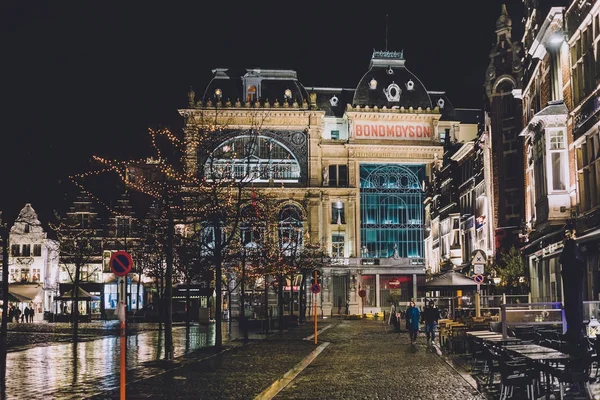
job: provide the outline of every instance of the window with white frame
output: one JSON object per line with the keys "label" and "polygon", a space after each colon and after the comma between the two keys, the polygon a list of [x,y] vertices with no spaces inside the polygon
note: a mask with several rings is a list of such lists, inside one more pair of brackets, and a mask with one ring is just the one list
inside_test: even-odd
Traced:
{"label": "window with white frame", "polygon": [[565,131],[562,129],[547,130],[547,132],[549,151],[549,162],[550,166],[549,175],[549,186],[552,191],[563,191],[567,190],[568,170],[566,139]]}

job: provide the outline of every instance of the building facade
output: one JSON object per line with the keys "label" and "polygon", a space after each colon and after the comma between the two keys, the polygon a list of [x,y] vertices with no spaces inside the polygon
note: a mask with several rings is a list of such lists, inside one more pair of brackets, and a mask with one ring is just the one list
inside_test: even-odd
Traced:
{"label": "building facade", "polygon": [[523,155],[522,138],[518,137],[522,127],[522,116],[520,94],[523,73],[521,44],[512,38],[512,20],[503,4],[500,17],[496,20],[496,39],[489,56],[490,62],[487,69],[485,78],[486,100],[485,107],[490,116],[491,147],[494,149],[492,154],[493,220],[496,231],[495,253],[497,262],[501,254],[513,246],[520,247],[519,235],[521,231],[524,218],[524,198]]}
{"label": "building facade", "polygon": [[197,171],[198,143],[195,137],[196,128],[208,117],[232,131],[231,137],[220,144],[220,148],[240,149],[250,129],[259,132],[254,162],[237,168],[251,168],[254,186],[270,190],[280,201],[280,220],[295,221],[296,227],[308,234],[312,241],[320,243],[333,258],[333,264],[323,270],[321,298],[322,313],[327,316],[347,304],[351,314],[379,311],[388,306],[392,288],[403,303],[418,296],[418,283],[425,281],[425,242],[424,183],[430,178],[435,162],[443,158],[445,138],[457,140],[465,135],[475,137],[478,130],[454,117],[454,109],[444,93],[427,90],[421,81],[407,69],[403,52],[374,51],[368,68],[356,87],[351,89],[303,86],[293,70],[240,70],[216,69],[212,80],[198,100],[191,91],[188,108],[178,110],[185,120],[186,160],[189,171]]}
{"label": "building facade", "polygon": [[58,294],[59,271],[58,264],[58,243],[54,240],[48,238],[33,207],[28,203],[22,209],[10,230],[9,237],[9,294],[13,296],[12,302],[23,311],[25,307],[30,306],[34,309],[34,320],[41,320],[44,312],[53,312],[54,299]]}
{"label": "building facade", "polygon": [[569,148],[574,154],[569,163],[571,181],[570,194],[574,205],[571,209],[572,216],[576,217],[577,239],[585,253],[587,261],[587,279],[584,298],[588,300],[600,300],[600,132],[600,1],[571,1],[565,13],[566,22],[569,63],[565,71],[570,78],[570,87],[572,91],[572,107],[569,107],[569,125],[572,130],[572,141]]}

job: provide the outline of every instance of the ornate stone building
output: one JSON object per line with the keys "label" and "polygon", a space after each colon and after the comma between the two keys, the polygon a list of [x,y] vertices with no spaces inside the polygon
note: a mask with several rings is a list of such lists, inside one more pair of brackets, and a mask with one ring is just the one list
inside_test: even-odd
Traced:
{"label": "ornate stone building", "polygon": [[9,242],[9,292],[13,298],[10,302],[17,306],[23,311],[25,306],[33,306],[35,314],[35,320],[41,320],[44,311],[53,312],[53,300],[58,294],[58,243],[54,240],[48,238],[33,207],[28,203],[20,212],[14,224],[10,229]]}
{"label": "ornate stone building", "polygon": [[487,101],[486,108],[490,115],[490,138],[493,151],[492,167],[493,177],[493,221],[496,231],[496,256],[512,246],[520,246],[519,235],[524,218],[523,152],[522,139],[518,136],[522,128],[521,94],[523,70],[521,59],[523,55],[521,43],[512,39],[512,22],[504,4],[500,15],[496,22],[496,41],[489,54],[490,62],[486,72],[485,84]]}
{"label": "ornate stone building", "polygon": [[185,120],[187,164],[191,171],[196,171],[198,147],[194,127],[209,116],[235,133],[219,146],[226,149],[241,148],[250,129],[258,133],[257,146],[252,149],[256,159],[249,165],[239,165],[240,169],[251,168],[254,187],[265,187],[281,200],[280,219],[296,221],[298,229],[309,233],[311,240],[320,242],[334,258],[334,264],[323,271],[321,301],[323,315],[329,315],[348,303],[350,314],[379,311],[388,306],[392,289],[405,302],[418,296],[417,283],[425,281],[424,183],[431,176],[434,163],[443,157],[443,140],[457,140],[470,129],[454,116],[454,109],[443,92],[429,91],[417,77],[407,69],[402,52],[375,51],[365,72],[354,89],[306,87],[299,82],[295,71],[254,69],[215,69],[213,78],[199,99],[190,91],[189,108],[178,110]]}

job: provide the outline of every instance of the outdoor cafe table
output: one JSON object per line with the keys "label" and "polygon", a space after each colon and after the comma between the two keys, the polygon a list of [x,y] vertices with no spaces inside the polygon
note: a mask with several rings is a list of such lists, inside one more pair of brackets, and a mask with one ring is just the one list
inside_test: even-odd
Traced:
{"label": "outdoor cafe table", "polygon": [[505,349],[522,355],[529,354],[552,353],[558,353],[558,350],[551,348],[534,344],[524,344],[522,345],[510,345],[504,346]]}
{"label": "outdoor cafe table", "polygon": [[546,390],[546,398],[549,399],[551,394],[550,383],[550,374],[548,368],[542,368],[548,366],[552,362],[564,362],[574,358],[573,356],[558,351],[553,349],[549,349],[555,351],[549,352],[535,352],[535,353],[519,351],[518,353],[524,357],[532,361],[544,365],[539,368],[540,372],[544,374],[547,387]]}
{"label": "outdoor cafe table", "polygon": [[498,332],[488,331],[467,331],[466,333],[468,336],[479,337],[495,336],[499,334]]}
{"label": "outdoor cafe table", "polygon": [[518,338],[514,337],[508,337],[504,338],[501,334],[497,336],[492,336],[480,338],[484,341],[490,343],[494,345],[508,345],[512,344],[515,345],[520,344],[522,340]]}

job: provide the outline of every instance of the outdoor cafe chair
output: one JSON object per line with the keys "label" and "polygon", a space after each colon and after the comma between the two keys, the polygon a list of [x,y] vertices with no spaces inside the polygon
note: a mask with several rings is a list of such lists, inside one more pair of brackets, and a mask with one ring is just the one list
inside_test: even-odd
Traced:
{"label": "outdoor cafe chair", "polygon": [[592,360],[592,352],[588,350],[581,357],[577,357],[565,362],[558,366],[548,366],[548,372],[559,382],[560,400],[564,399],[565,391],[565,385],[575,385],[580,393],[586,390],[585,386],[589,379]]}
{"label": "outdoor cafe chair", "polygon": [[513,396],[515,388],[525,389],[528,399],[535,399],[535,391],[537,384],[538,371],[531,367],[528,363],[514,362],[508,361],[500,357],[499,362],[499,369],[501,380],[500,400],[502,400]]}
{"label": "outdoor cafe chair", "polygon": [[485,384],[488,388],[493,387],[494,383],[495,375],[500,372],[500,362],[502,357],[491,345],[484,344],[482,348],[483,354],[485,361],[483,372],[487,374],[487,378]]}

